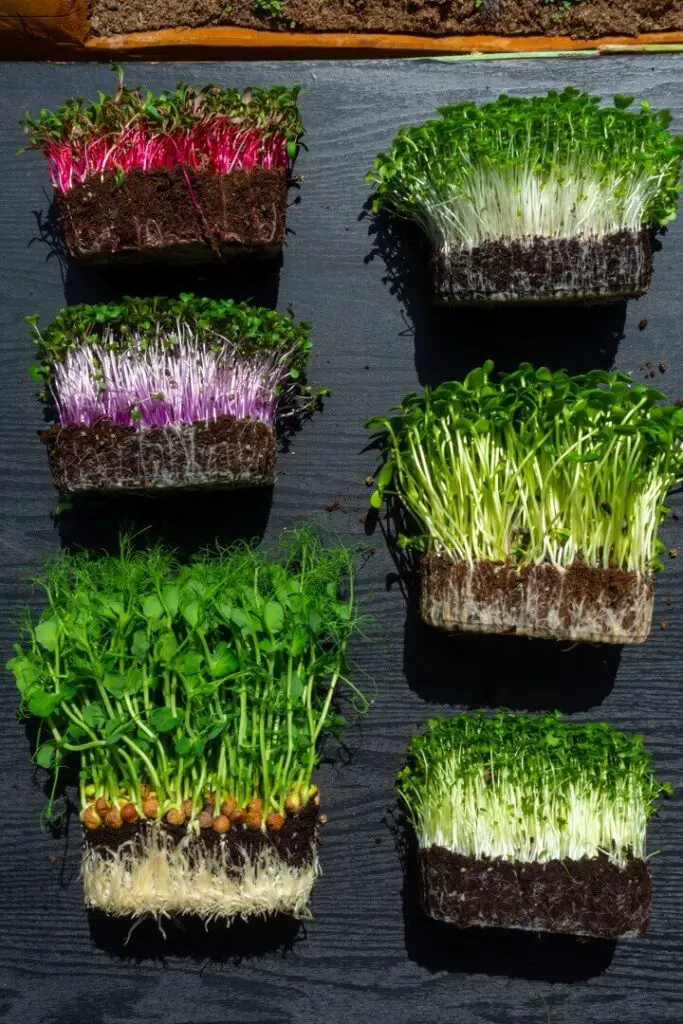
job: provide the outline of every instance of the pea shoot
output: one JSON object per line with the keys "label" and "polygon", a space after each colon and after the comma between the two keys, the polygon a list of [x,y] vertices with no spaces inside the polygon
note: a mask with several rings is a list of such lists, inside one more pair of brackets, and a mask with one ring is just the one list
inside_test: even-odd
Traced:
{"label": "pea shoot", "polygon": [[[243,876],[268,882],[267,909],[284,909],[272,893],[272,873],[279,866],[299,894],[294,902],[302,910],[301,885],[309,892],[316,872],[315,827],[319,797],[313,778],[323,738],[344,728],[336,694],[345,687],[353,710],[365,712],[367,702],[350,678],[345,649],[356,624],[353,555],[342,546],[328,547],[307,527],[286,534],[272,552],[243,545],[198,556],[186,565],[162,547],[136,552],[124,538],[119,556],[62,555],[47,564],[39,583],[48,601],[44,613],[26,619],[23,640],[9,666],[16,678],[23,716],[36,718],[40,729],[34,761],[52,773],[53,787],[46,815],[56,814],[65,767],[79,766],[81,817],[89,841],[85,892],[89,903],[117,913],[206,912],[210,917],[262,911],[260,902],[234,891],[234,857]],[[151,860],[162,858],[166,881],[150,889],[144,882]],[[212,875],[212,897],[202,904],[201,870]],[[139,884],[137,909],[130,905],[136,878]],[[172,829],[186,837],[180,847]],[[223,839],[207,846],[207,835]],[[278,859],[278,843],[286,846]]]}

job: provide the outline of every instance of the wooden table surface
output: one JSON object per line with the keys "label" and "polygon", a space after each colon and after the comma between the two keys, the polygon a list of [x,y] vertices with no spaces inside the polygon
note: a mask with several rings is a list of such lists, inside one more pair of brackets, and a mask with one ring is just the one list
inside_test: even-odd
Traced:
{"label": "wooden table surface", "polygon": [[[9,657],[17,619],[32,597],[28,578],[61,544],[109,544],[124,520],[187,548],[245,533],[267,535],[312,515],[349,541],[376,545],[376,552],[360,575],[360,595],[376,627],[354,644],[355,681],[376,695],[373,709],[318,773],[328,823],[321,852],[324,874],[314,893],[312,921],[302,928],[169,929],[167,943],[145,925],[133,932],[87,917],[79,884],[79,827],[73,818],[65,836],[40,831],[44,779],[32,770],[26,729],[17,720],[13,680],[4,672],[0,714],[0,1017],[9,1024],[577,1024],[679,1024],[683,1018],[683,800],[676,794],[650,828],[655,897],[649,937],[616,945],[516,934],[454,932],[422,920],[410,885],[404,890],[392,786],[410,734],[430,716],[458,705],[560,708],[583,719],[600,719],[646,735],[661,776],[683,785],[683,705],[680,664],[683,611],[682,525],[669,518],[663,530],[667,545],[682,550],[660,579],[652,637],[644,647],[618,651],[509,639],[453,639],[427,632],[408,614],[382,534],[365,537],[366,477],[374,467],[362,422],[424,383],[458,375],[490,356],[503,368],[526,358],[573,369],[615,365],[642,380],[646,363],[671,365],[653,381],[674,398],[683,392],[682,220],[663,237],[650,294],[625,308],[493,314],[433,311],[425,300],[419,247],[400,248],[362,212],[368,195],[362,174],[400,125],[424,119],[439,105],[466,98],[489,99],[504,91],[531,94],[572,83],[604,96],[624,90],[672,108],[677,129],[683,129],[683,63],[673,56],[448,65],[423,61],[136,65],[127,77],[157,90],[179,79],[237,85],[301,82],[308,149],[296,167],[303,178],[289,217],[290,234],[281,270],[255,280],[222,268],[203,277],[131,272],[123,280],[103,271],[63,269],[48,245],[50,190],[45,166],[38,154],[14,155],[23,140],[16,121],[25,112],[112,87],[106,66],[1,65],[0,70],[0,292],[0,649]],[[35,311],[47,320],[65,303],[191,287],[216,294],[254,295],[313,321],[315,349],[311,379],[334,390],[325,408],[282,456],[271,506],[268,494],[129,503],[101,502],[52,520],[56,502],[40,440],[41,413],[28,372],[33,347],[22,317]]]}

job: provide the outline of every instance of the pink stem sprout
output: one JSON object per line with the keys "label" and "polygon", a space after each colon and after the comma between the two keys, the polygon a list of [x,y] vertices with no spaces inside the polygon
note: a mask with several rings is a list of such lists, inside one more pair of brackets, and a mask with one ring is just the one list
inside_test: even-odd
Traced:
{"label": "pink stem sprout", "polygon": [[83,345],[71,351],[55,369],[52,391],[60,426],[92,426],[101,421],[144,429],[211,421],[223,416],[260,421],[273,428],[275,420],[278,388],[287,374],[288,353],[279,352],[242,357],[229,342],[217,352],[182,339],[170,349],[157,342],[144,350],[134,347],[124,352],[111,351],[104,339],[101,345]]}
{"label": "pink stem sprout", "polygon": [[167,132],[158,132],[141,122],[113,135],[96,137],[84,142],[50,142],[44,148],[53,185],[64,194],[92,175],[121,171],[126,174],[134,170],[150,171],[167,170],[180,166],[216,175],[256,168],[287,168],[287,139],[281,135],[262,136],[255,128],[241,128],[227,117],[217,116],[192,126]]}

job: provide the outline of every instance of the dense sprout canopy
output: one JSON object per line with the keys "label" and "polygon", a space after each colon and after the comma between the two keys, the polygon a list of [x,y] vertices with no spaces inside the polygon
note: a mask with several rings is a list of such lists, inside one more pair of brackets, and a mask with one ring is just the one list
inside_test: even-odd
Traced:
{"label": "dense sprout canopy", "polygon": [[400,129],[389,152],[377,156],[366,180],[374,187],[374,211],[385,208],[420,224],[436,248],[445,251],[501,238],[594,236],[626,229],[665,225],[675,217],[680,185],[682,138],[668,131],[671,116],[668,110],[653,111],[645,100],[637,110],[631,109],[633,97],[616,96],[612,106],[600,106],[600,99],[571,88],[530,98],[504,96],[481,106],[468,101],[439,109],[440,119]]}
{"label": "dense sprout canopy", "polygon": [[356,625],[353,554],[341,546],[328,546],[306,527],[285,534],[274,550],[241,545],[202,554],[183,565],[164,547],[135,552],[125,540],[119,556],[61,555],[48,563],[39,581],[48,602],[41,616],[28,615],[22,639],[9,666],[16,678],[23,714],[39,721],[36,763],[55,772],[54,802],[60,766],[75,760],[80,769],[82,804],[99,795],[111,802],[122,793],[139,809],[149,789],[159,797],[160,815],[189,799],[193,816],[200,812],[209,791],[244,805],[253,797],[262,798],[266,810],[282,810],[289,794],[307,798],[322,736],[343,726],[336,702],[337,687],[346,685],[361,711],[365,703],[347,676],[346,644]]}
{"label": "dense sprout canopy", "polygon": [[605,855],[620,863],[629,855],[644,857],[646,824],[661,793],[671,793],[671,786],[657,782],[642,736],[626,735],[603,723],[564,723],[559,715],[526,715],[503,712],[495,716],[471,712],[429,721],[426,732],[410,740],[407,765],[398,775],[398,786],[422,846],[439,845],[470,856],[498,856],[514,860],[543,860]]}
{"label": "dense sprout canopy", "polygon": [[384,460],[371,501],[379,509],[383,496],[399,498],[416,522],[418,531],[404,543],[472,565],[482,559],[500,563],[569,565],[574,562],[645,572],[657,565],[657,528],[666,510],[663,503],[669,490],[683,478],[683,409],[665,404],[662,392],[633,382],[626,373],[597,371],[575,376],[522,363],[517,371],[492,378],[493,364],[489,361],[459,382],[454,380],[406,397],[393,416],[374,418],[366,425],[377,433]]}

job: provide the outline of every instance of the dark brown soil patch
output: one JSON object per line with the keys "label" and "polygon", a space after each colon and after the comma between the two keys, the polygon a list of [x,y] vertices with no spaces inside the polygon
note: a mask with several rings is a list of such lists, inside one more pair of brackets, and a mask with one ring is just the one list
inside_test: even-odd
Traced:
{"label": "dark brown soil patch", "polygon": [[421,566],[420,612],[426,624],[455,631],[501,634],[516,634],[549,639],[612,643],[641,643],[646,640],[651,626],[654,586],[650,578],[615,568],[595,568],[578,563],[561,570],[550,565],[527,566],[518,571],[514,566],[482,561],[472,567],[433,555],[424,557]]}
{"label": "dark brown soil patch", "polygon": [[641,295],[647,291],[652,278],[652,236],[648,229],[637,233],[624,231],[593,239],[559,239],[541,238],[488,242],[473,249],[463,249],[448,256],[436,253],[432,259],[433,298],[440,304],[517,303],[619,299]]}
{"label": "dark brown soil patch", "polygon": [[567,10],[561,1],[537,0],[464,0],[396,0],[283,0],[280,16],[273,17],[266,2],[260,5],[252,0],[233,0],[228,5],[221,0],[173,0],[151,3],[147,0],[90,0],[89,10],[92,35],[103,35],[177,27],[224,25],[286,30],[409,33],[425,35],[469,34],[520,35],[539,34],[592,38],[612,34],[631,36],[646,32],[683,31],[683,0],[577,0]]}
{"label": "dark brown soil patch", "polygon": [[[248,857],[254,857],[264,848],[274,848],[285,861],[297,867],[302,867],[311,863],[315,852],[319,822],[319,807],[311,801],[308,806],[295,814],[288,815],[281,830],[251,831],[244,825],[233,825],[227,833],[220,835],[211,829],[201,829],[199,835],[192,839],[189,846],[201,851],[218,846],[237,867],[243,863],[245,851]],[[115,850],[130,840],[142,842],[145,835],[152,829],[161,828],[167,836],[179,843],[186,835],[186,827],[139,822],[135,823],[124,823],[120,829],[111,829],[104,826],[96,830],[84,830],[84,844],[96,850]]]}
{"label": "dark brown soil patch", "polygon": [[276,459],[276,443],[273,431],[262,422],[226,418],[184,426],[141,429],[102,422],[92,427],[54,426],[43,432],[41,438],[47,446],[49,461],[56,490],[65,493],[84,491],[113,492],[183,489],[248,487],[273,484]]}
{"label": "dark brown soil patch", "polygon": [[464,856],[435,845],[419,853],[423,908],[430,917],[451,923],[460,928],[479,926],[572,934],[607,939],[628,935],[644,935],[647,929],[651,899],[651,876],[644,860],[631,858],[622,869],[603,855],[596,858],[553,860],[545,863],[512,861]]}
{"label": "dark brown soil patch", "polygon": [[285,170],[258,168],[218,175],[177,167],[167,171],[132,171],[119,183],[114,173],[91,177],[66,193],[55,193],[55,199],[69,254],[75,259],[98,262],[117,256],[130,260],[195,261],[238,255],[274,256],[280,251],[285,237],[287,178]]}

